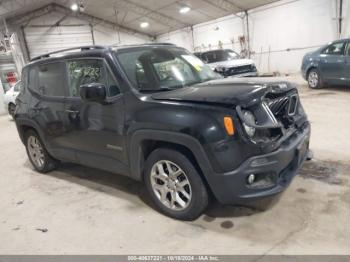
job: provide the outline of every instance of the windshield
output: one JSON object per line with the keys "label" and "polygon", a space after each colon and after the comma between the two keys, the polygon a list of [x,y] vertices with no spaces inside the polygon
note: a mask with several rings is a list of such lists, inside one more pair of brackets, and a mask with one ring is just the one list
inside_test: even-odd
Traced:
{"label": "windshield", "polygon": [[201,54],[202,59],[207,63],[214,63],[218,62],[231,60],[240,58],[239,57],[239,55],[235,52],[231,50],[228,49],[224,50],[218,50],[206,52]]}
{"label": "windshield", "polygon": [[220,76],[214,72],[198,58],[194,56],[184,49],[175,47],[146,47],[142,48],[138,48],[119,50],[116,53],[117,58],[123,68],[129,79],[136,88],[141,91],[151,91],[171,90],[219,78]]}

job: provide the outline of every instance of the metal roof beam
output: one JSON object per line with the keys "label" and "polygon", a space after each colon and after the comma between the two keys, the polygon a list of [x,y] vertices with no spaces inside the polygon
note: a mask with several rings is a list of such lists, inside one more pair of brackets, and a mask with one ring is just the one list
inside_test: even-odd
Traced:
{"label": "metal roof beam", "polygon": [[162,24],[166,25],[171,28],[185,27],[189,25],[181,21],[168,16],[162,14],[154,10],[149,9],[142,6],[126,0],[116,0],[114,3],[115,8],[124,10],[125,11],[129,11],[149,18],[153,20]]}
{"label": "metal roof beam", "polygon": [[53,10],[53,6],[54,5],[50,4],[43,7],[27,12],[23,14],[12,17],[7,19],[8,24],[12,26],[25,26],[33,19],[43,16],[52,12]]}
{"label": "metal roof beam", "polygon": [[227,12],[235,13],[244,11],[244,9],[236,5],[229,1],[225,0],[201,0],[224,11],[229,11]]}
{"label": "metal roof beam", "polygon": [[92,24],[98,23],[100,25],[105,25],[110,27],[114,29],[117,29],[123,32],[131,34],[137,34],[149,37],[155,37],[155,36],[136,30],[127,27],[123,25],[118,24],[80,12],[74,12],[68,8],[54,3],[48,5],[25,14],[14,17],[7,19],[9,26],[17,27],[20,26],[26,26],[31,20],[42,16],[55,11],[62,13],[66,16],[70,16],[82,19]]}
{"label": "metal roof beam", "polygon": [[114,29],[118,29],[126,33],[133,34],[138,34],[150,37],[154,37],[156,36],[150,34],[127,27],[125,25],[121,25],[107,20],[90,15],[85,13],[79,12],[74,12],[70,9],[63,6],[57,4],[53,4],[56,11],[59,11],[76,17],[87,21],[92,24],[92,25],[96,23],[106,25],[111,27]]}
{"label": "metal roof beam", "polygon": [[0,0],[0,17],[7,17],[17,10],[23,8],[27,6],[32,6],[37,4],[38,3],[42,2],[42,0],[27,0],[23,1],[13,0]]}

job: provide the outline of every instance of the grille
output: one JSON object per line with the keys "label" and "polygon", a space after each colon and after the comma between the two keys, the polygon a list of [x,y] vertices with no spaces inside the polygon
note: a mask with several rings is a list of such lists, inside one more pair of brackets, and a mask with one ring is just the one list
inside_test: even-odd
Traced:
{"label": "grille", "polygon": [[270,109],[275,116],[279,115],[283,111],[284,111],[289,103],[289,97],[282,97],[280,98],[274,99],[269,101],[268,104]]}
{"label": "grille", "polygon": [[295,94],[288,95],[272,98],[267,98],[266,101],[269,108],[277,120],[281,121],[285,127],[286,127],[290,126],[293,122],[293,117],[296,113],[298,108],[298,95],[294,93]]}

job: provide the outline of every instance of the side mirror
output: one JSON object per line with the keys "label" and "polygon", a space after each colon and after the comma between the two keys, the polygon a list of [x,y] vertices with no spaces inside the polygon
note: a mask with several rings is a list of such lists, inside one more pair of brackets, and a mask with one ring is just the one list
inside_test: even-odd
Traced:
{"label": "side mirror", "polygon": [[86,101],[102,103],[105,102],[106,98],[106,88],[103,84],[99,83],[93,83],[89,84],[85,84],[80,86],[80,95],[82,99]]}

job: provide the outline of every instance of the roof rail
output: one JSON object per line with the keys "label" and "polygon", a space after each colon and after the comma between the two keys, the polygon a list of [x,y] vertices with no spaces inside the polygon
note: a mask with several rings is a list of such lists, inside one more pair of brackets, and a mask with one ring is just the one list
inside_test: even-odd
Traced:
{"label": "roof rail", "polygon": [[118,45],[111,45],[111,47],[118,48],[132,47],[149,46],[155,46],[159,45],[170,46],[176,46],[175,44],[169,43],[146,43],[142,44],[134,44]]}
{"label": "roof rail", "polygon": [[86,46],[74,47],[60,50],[48,53],[32,58],[30,61],[34,61],[39,60],[45,58],[47,58],[54,54],[64,53],[65,52],[74,50],[78,50],[83,51],[97,49],[106,49],[108,48],[104,46],[92,45],[90,46]]}

